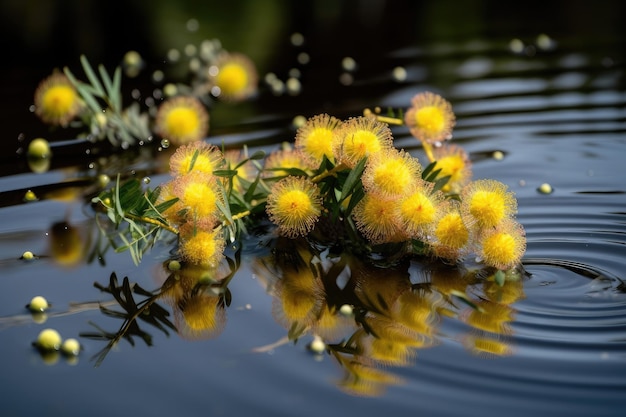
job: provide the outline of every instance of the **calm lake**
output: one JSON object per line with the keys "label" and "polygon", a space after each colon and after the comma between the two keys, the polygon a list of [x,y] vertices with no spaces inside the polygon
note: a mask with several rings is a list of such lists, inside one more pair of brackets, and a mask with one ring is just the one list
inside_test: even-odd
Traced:
{"label": "calm lake", "polygon": [[[622,416],[626,385],[626,58],[625,5],[620,1],[535,1],[506,6],[500,2],[320,1],[316,2],[234,1],[229,8],[218,2],[113,2],[107,7],[84,2],[25,2],[23,6],[1,6],[5,32],[17,34],[3,73],[3,134],[0,176],[0,416],[204,415],[209,416],[318,416],[323,415],[526,416],[531,415]],[[451,102],[458,121],[452,141],[470,153],[474,179],[491,178],[505,183],[517,196],[519,221],[526,231],[527,248],[520,277],[501,286],[480,277],[479,265],[470,258],[460,269],[418,256],[388,268],[376,268],[348,255],[341,259],[349,267],[334,275],[329,271],[314,281],[311,298],[289,298],[291,258],[294,248],[308,256],[316,250],[301,243],[271,242],[261,233],[242,242],[240,265],[224,289],[204,294],[212,309],[210,330],[190,338],[181,304],[193,299],[163,298],[151,312],[164,321],[138,320],[132,335],[101,355],[108,341],[87,336],[116,334],[124,322],[101,309],[122,311],[110,288],[112,274],[151,293],[169,280],[165,264],[175,251],[174,241],[160,241],[135,265],[129,253],[110,248],[102,231],[112,227],[91,208],[100,175],[133,177],[155,186],[170,180],[167,163],[173,148],[162,149],[157,141],[123,150],[84,142],[71,129],[50,131],[29,110],[38,81],[64,65],[81,74],[80,53],[113,71],[127,50],[138,50],[146,60],[145,72],[135,79],[123,79],[128,103],[136,89],[141,103],[163,84],[153,80],[156,69],[175,79],[177,72],[166,56],[171,48],[193,57],[184,46],[219,37],[224,48],[249,54],[260,71],[259,93],[250,101],[234,104],[216,101],[210,110],[211,126],[206,142],[221,146],[270,152],[295,138],[294,118],[326,112],[340,118],[362,115],[364,108],[407,109],[415,93],[433,90]],[[320,312],[312,327],[330,343],[328,352],[311,353],[312,333],[304,331],[295,343],[287,338],[300,330],[283,314],[287,304],[311,305]],[[43,328],[55,328],[65,338],[78,338],[83,348],[77,358],[42,354],[32,345]],[[23,152],[29,141],[38,136],[50,138],[53,155],[48,168],[29,165]],[[405,127],[392,127],[395,145],[425,161],[423,150]],[[270,72],[282,80],[297,79],[302,89],[277,95],[263,77]],[[421,318],[411,337],[393,333],[406,308]],[[44,295],[52,305],[45,316],[31,314],[25,306],[36,295]],[[329,308],[354,305],[371,332],[357,318]],[[30,262],[20,258],[26,250],[39,256]],[[134,301],[139,303],[150,295],[135,291]],[[23,200],[28,190],[35,192],[38,201]],[[545,182],[553,188],[551,194],[538,191]],[[470,303],[454,295],[467,293]]]}

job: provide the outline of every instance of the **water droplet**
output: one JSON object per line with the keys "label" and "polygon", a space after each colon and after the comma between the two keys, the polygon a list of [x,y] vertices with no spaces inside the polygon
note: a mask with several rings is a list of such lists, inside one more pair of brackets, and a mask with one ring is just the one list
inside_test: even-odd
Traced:
{"label": "water droplet", "polygon": [[304,36],[300,33],[296,32],[292,34],[290,38],[291,44],[294,46],[302,46],[304,42]]}
{"label": "water droplet", "polygon": [[163,149],[167,149],[170,145],[170,143],[168,139],[162,139],[160,143],[160,144]]}
{"label": "water droplet", "polygon": [[94,169],[95,167],[95,163],[91,162],[90,164],[89,162],[88,168],[90,169]]}
{"label": "water droplet", "polygon": [[143,179],[143,183],[146,184],[150,184],[151,180],[150,177],[144,177]]}

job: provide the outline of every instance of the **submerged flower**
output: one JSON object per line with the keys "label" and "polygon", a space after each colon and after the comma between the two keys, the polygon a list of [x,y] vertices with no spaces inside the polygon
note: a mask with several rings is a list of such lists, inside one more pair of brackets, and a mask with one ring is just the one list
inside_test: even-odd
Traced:
{"label": "submerged flower", "polygon": [[450,139],[453,128],[455,124],[455,116],[452,110],[450,103],[440,96],[430,92],[423,92],[414,96],[411,102],[412,106],[407,111],[405,115],[405,123],[409,127],[411,134],[421,141],[429,143],[435,143]]}
{"label": "submerged flower", "polygon": [[386,200],[367,194],[355,207],[352,216],[354,217],[358,229],[369,241],[375,244],[401,241],[407,238],[406,234],[399,228],[399,217],[398,213],[397,200]]}
{"label": "submerged flower", "polygon": [[252,61],[246,55],[239,53],[224,53],[218,59],[217,64],[209,69],[209,75],[212,94],[221,98],[227,101],[241,101],[251,96],[256,92],[258,83],[258,77],[256,69]]}
{"label": "submerged flower", "polygon": [[170,173],[174,176],[186,174],[193,170],[209,174],[212,174],[214,170],[221,168],[223,161],[223,154],[217,147],[201,141],[198,141],[179,147],[176,151],[170,158],[169,164],[170,168]]}
{"label": "submerged flower", "polygon": [[221,230],[217,230],[209,231],[195,228],[194,226],[189,226],[181,229],[180,238],[179,250],[183,259],[197,265],[212,267],[217,266],[222,259],[225,244]]}
{"label": "submerged flower", "polygon": [[515,213],[517,209],[517,202],[512,192],[510,192],[505,184],[494,180],[477,180],[466,186],[462,191],[462,206],[463,214],[475,220],[477,224],[480,228],[487,228],[496,226],[502,221]]}
{"label": "submerged flower", "polygon": [[336,160],[352,168],[363,158],[371,156],[384,150],[392,147],[392,133],[388,125],[373,118],[362,116],[349,119],[344,123],[340,129],[336,130],[333,139],[333,153]]}
{"label": "submerged flower", "polygon": [[63,73],[55,72],[40,82],[35,92],[34,101],[36,115],[44,122],[53,125],[58,125],[65,127],[70,121],[76,117],[83,107],[83,103],[79,96],[77,91],[69,79]]}
{"label": "submerged flower", "polygon": [[480,255],[485,264],[503,270],[510,269],[519,263],[526,249],[526,241],[524,231],[520,224],[510,218],[494,229],[487,230],[481,238]]}
{"label": "submerged flower", "polygon": [[274,184],[267,198],[267,212],[270,220],[278,226],[278,232],[282,235],[289,237],[304,236],[312,230],[321,213],[322,203],[320,192],[316,184],[305,178],[301,177],[288,176]]}
{"label": "submerged flower", "polygon": [[325,156],[333,162],[332,141],[334,131],[341,126],[342,122],[338,119],[327,114],[319,114],[307,120],[306,123],[297,130],[295,141],[295,148],[299,151],[315,166],[319,166]]}
{"label": "submerged flower", "polygon": [[440,169],[439,178],[450,176],[449,181],[441,188],[445,192],[451,192],[458,193],[463,186],[471,179],[471,163],[465,150],[459,146],[451,145],[444,145],[434,149],[434,155],[436,162],[435,169]]}
{"label": "submerged flower", "polygon": [[156,117],[156,130],[160,136],[167,139],[174,145],[180,145],[191,142],[201,140],[207,135],[209,127],[209,114],[201,102],[196,98],[189,96],[178,96],[167,100],[160,105]]}
{"label": "submerged flower", "polygon": [[369,158],[362,176],[362,180],[363,186],[367,192],[386,198],[398,197],[406,193],[409,188],[415,184],[420,177],[421,167],[417,159],[403,151],[398,151],[393,148],[381,151]]}

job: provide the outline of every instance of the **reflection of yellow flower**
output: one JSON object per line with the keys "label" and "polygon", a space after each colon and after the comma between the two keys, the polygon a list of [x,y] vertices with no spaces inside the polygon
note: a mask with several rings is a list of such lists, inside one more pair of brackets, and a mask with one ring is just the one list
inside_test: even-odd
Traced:
{"label": "reflection of yellow flower", "polygon": [[362,176],[362,180],[363,186],[367,192],[377,195],[383,198],[392,198],[402,196],[413,185],[420,176],[421,168],[417,159],[403,151],[398,151],[394,148],[390,148],[382,151],[373,155],[368,160]]}
{"label": "reflection of yellow flower", "polygon": [[439,191],[433,192],[434,184],[424,181],[420,179],[414,190],[404,196],[401,200],[399,204],[401,220],[408,234],[414,237],[423,237],[430,233],[431,226],[434,222],[445,198],[443,194]]}
{"label": "reflection of yellow flower", "polygon": [[50,241],[50,247],[52,258],[60,265],[66,267],[73,267],[78,265],[85,257],[85,242],[77,228],[65,222],[61,222],[53,224],[49,233]]}
{"label": "reflection of yellow flower", "polygon": [[277,295],[275,300],[274,309],[274,313],[277,321],[289,328],[295,321],[301,325],[307,325],[311,323],[315,316],[320,300],[320,296],[323,295],[315,278],[310,268],[306,267],[298,268],[286,267],[283,271],[281,279],[277,282],[276,289]]}
{"label": "reflection of yellow flower", "polygon": [[209,69],[210,81],[213,94],[227,101],[240,101],[249,97],[255,93],[257,89],[258,77],[254,64],[246,55],[239,53],[224,53],[218,59],[215,66]]}
{"label": "reflection of yellow flower", "polygon": [[486,264],[504,270],[511,268],[518,264],[525,251],[526,243],[523,227],[513,220],[509,220],[500,224],[497,228],[487,230],[481,237],[481,244],[480,255]]}
{"label": "reflection of yellow flower", "polygon": [[411,106],[405,115],[405,122],[413,135],[420,140],[429,143],[435,143],[450,139],[455,122],[455,117],[451,107],[450,103],[440,96],[430,92],[422,92],[413,97]]}
{"label": "reflection of yellow flower", "polygon": [[65,127],[73,119],[78,115],[83,106],[82,102],[75,88],[68,78],[62,73],[56,72],[41,81],[35,92],[34,102],[36,115],[40,117],[43,122],[53,125],[59,125]]}
{"label": "reflection of yellow flower", "polygon": [[173,176],[187,174],[192,170],[210,174],[215,170],[221,168],[223,160],[223,156],[219,148],[201,141],[198,141],[179,147],[169,160],[170,172]]}
{"label": "reflection of yellow flower", "polygon": [[209,127],[209,114],[203,105],[198,99],[188,96],[178,96],[167,100],[160,105],[156,117],[156,130],[160,136],[167,139],[174,145],[179,145],[203,139],[207,135]]}
{"label": "reflection of yellow flower", "polygon": [[398,228],[399,220],[398,209],[396,200],[386,200],[366,194],[365,196],[355,207],[352,214],[356,222],[357,227],[362,234],[370,241],[374,244],[405,240],[407,236]]}
{"label": "reflection of yellow flower", "polygon": [[210,288],[205,288],[200,291],[187,293],[178,301],[174,310],[176,327],[180,335],[186,339],[194,340],[210,338],[220,334],[225,324],[225,311],[221,301],[220,295],[213,293]]}
{"label": "reflection of yellow flower", "polygon": [[514,312],[513,308],[507,305],[496,303],[487,300],[483,300],[476,303],[478,309],[472,309],[465,320],[469,325],[477,329],[499,334],[511,334],[512,330],[509,323],[513,321],[514,317]]}
{"label": "reflection of yellow flower", "polygon": [[220,230],[212,231],[207,231],[190,227],[189,229],[185,228],[181,229],[179,249],[181,254],[184,259],[194,264],[212,267],[217,266],[223,257],[224,241],[222,234]]}
{"label": "reflection of yellow flower", "polygon": [[210,218],[214,218],[218,213],[218,201],[224,200],[216,180],[212,175],[199,172],[193,171],[188,174],[177,177],[174,181],[174,194],[180,199],[180,203],[189,210],[191,215],[197,219]]}
{"label": "reflection of yellow flower", "polygon": [[292,148],[288,147],[283,149],[273,151],[268,156],[265,161],[264,167],[265,171],[264,176],[269,177],[285,176],[290,174],[285,169],[298,169],[306,172],[310,167],[307,161],[304,157],[302,153],[296,151]]}
{"label": "reflection of yellow flower", "polygon": [[438,176],[439,178],[449,176],[449,181],[441,188],[445,192],[453,192],[458,193],[463,186],[471,179],[471,163],[465,150],[459,146],[451,145],[444,145],[434,149],[434,155],[436,162],[435,169],[442,169]]}
{"label": "reflection of yellow flower", "polygon": [[468,337],[464,344],[471,352],[477,355],[489,357],[494,356],[506,356],[512,353],[511,347],[505,342],[485,337]]}
{"label": "reflection of yellow flower", "polygon": [[311,164],[317,167],[322,161],[325,155],[329,160],[333,161],[332,144],[333,132],[343,124],[340,120],[327,114],[319,114],[307,120],[305,124],[297,130],[295,141],[295,148],[302,153]]}
{"label": "reflection of yellow flower", "polygon": [[341,128],[336,130],[333,139],[333,153],[336,160],[341,162],[350,167],[354,167],[363,157],[370,156],[381,151],[392,147],[392,134],[389,126],[385,123],[377,121],[376,119],[362,116],[349,119],[348,121],[344,122]]}
{"label": "reflection of yellow flower", "polygon": [[338,384],[339,388],[353,395],[372,397],[381,395],[386,386],[397,384],[401,382],[400,378],[388,372],[367,364],[355,361],[345,361],[345,366],[346,374],[343,379]]}
{"label": "reflection of yellow flower", "polygon": [[289,237],[303,236],[309,233],[313,228],[321,213],[321,199],[320,192],[316,184],[305,178],[301,177],[288,176],[275,184],[267,198],[267,212],[271,221],[277,225],[280,234]]}
{"label": "reflection of yellow flower", "polygon": [[477,180],[467,185],[462,191],[462,202],[461,207],[464,215],[470,217],[475,220],[478,226],[482,228],[489,228],[498,225],[501,221],[515,213],[517,209],[517,203],[512,192],[508,191],[507,186],[500,182],[486,179],[488,180]]}

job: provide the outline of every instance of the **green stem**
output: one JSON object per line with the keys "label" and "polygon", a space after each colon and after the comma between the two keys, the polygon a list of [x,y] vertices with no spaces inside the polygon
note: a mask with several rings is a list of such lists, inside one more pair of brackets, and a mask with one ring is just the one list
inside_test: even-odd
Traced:
{"label": "green stem", "polygon": [[124,216],[132,220],[140,221],[146,223],[152,224],[162,228],[176,235],[179,234],[178,230],[169,225],[158,220],[146,217],[134,215],[127,213]]}
{"label": "green stem", "polygon": [[322,173],[312,178],[311,179],[312,182],[317,183],[329,176],[333,176],[338,172],[345,169],[349,168],[346,164],[342,163],[340,163],[330,170]]}

